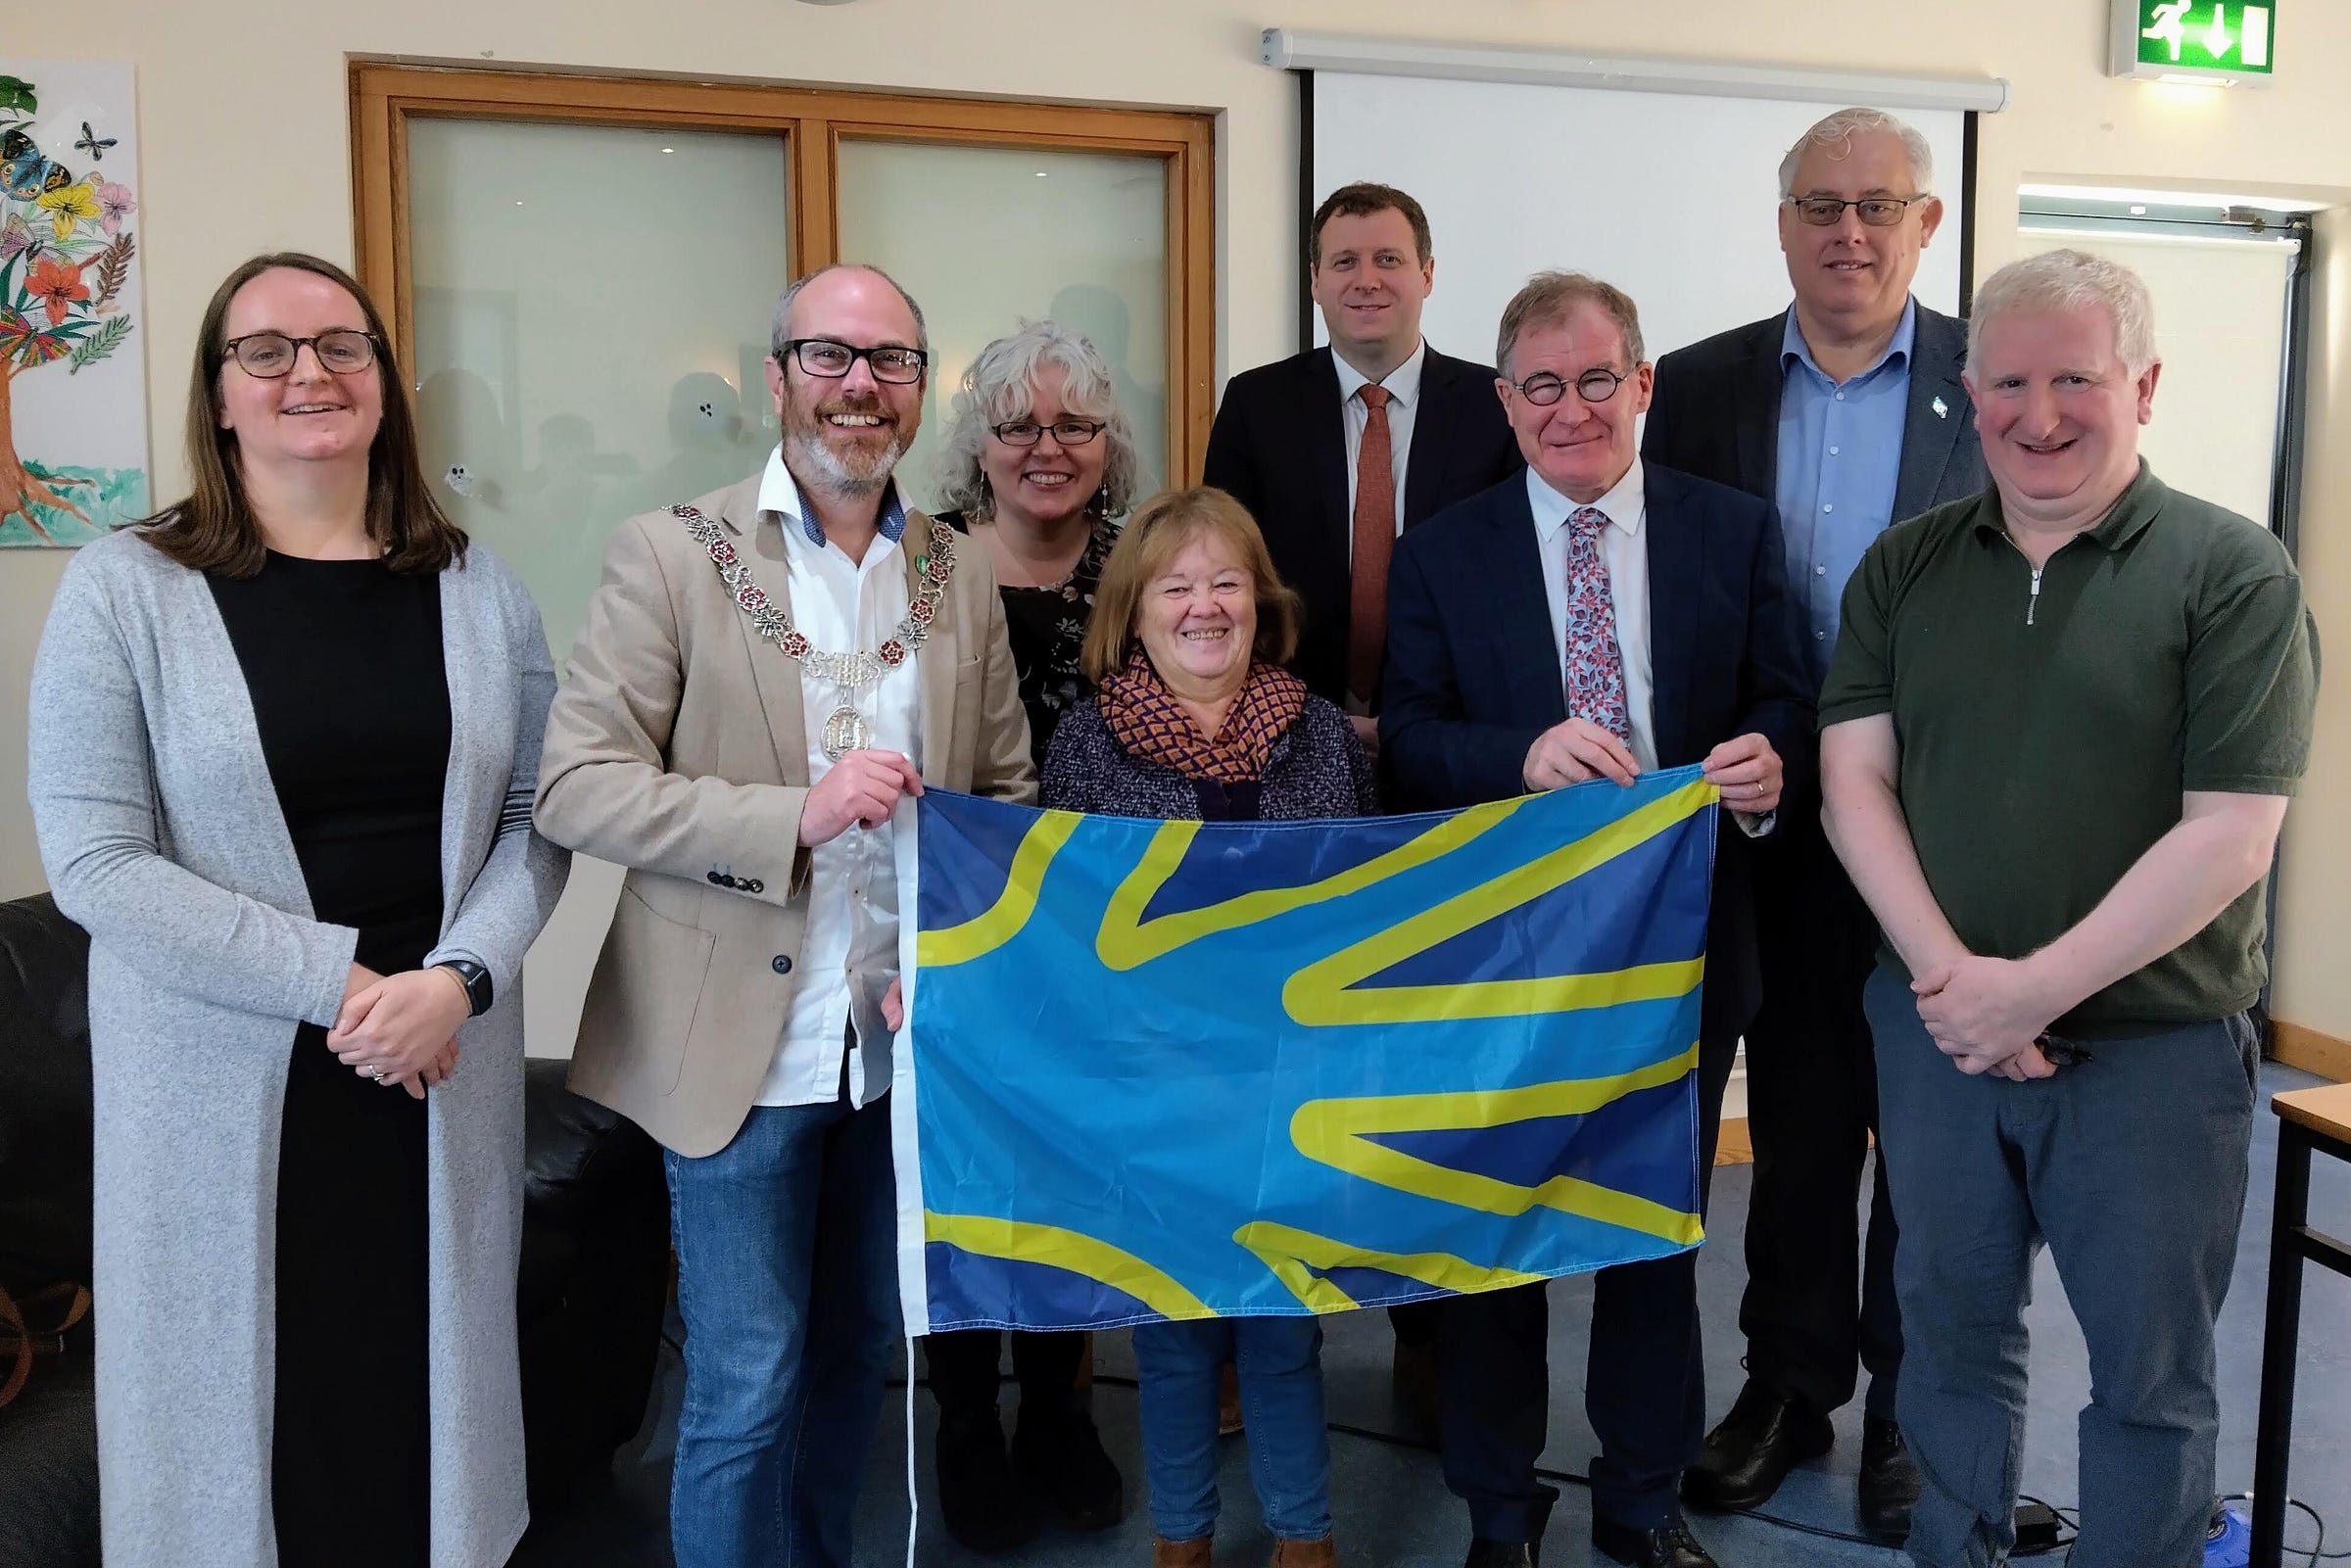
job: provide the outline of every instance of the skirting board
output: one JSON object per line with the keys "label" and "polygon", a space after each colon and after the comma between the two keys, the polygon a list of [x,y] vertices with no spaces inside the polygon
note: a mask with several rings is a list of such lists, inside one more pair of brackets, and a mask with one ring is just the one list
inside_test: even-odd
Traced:
{"label": "skirting board", "polygon": [[2271,1025],[2271,1047],[2273,1056],[2281,1063],[2337,1082],[2351,1082],[2351,1042],[2302,1025],[2273,1020]]}

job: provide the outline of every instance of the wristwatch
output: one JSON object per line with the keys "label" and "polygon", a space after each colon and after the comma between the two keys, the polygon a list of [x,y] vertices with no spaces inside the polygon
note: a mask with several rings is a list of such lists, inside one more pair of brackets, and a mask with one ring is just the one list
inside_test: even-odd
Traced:
{"label": "wristwatch", "polygon": [[493,1005],[493,981],[486,967],[474,961],[463,959],[444,960],[436,966],[452,973],[460,980],[469,999],[469,1017],[479,1017],[487,1013]]}

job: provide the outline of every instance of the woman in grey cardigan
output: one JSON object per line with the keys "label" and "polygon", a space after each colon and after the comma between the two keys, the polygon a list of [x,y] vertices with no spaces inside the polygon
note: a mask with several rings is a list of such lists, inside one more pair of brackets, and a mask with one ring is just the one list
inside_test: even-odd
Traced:
{"label": "woman in grey cardigan", "polygon": [[520,962],[560,891],[567,857],[530,831],[530,805],[553,677],[536,608],[516,578],[443,518],[423,485],[410,416],[380,319],[353,280],[327,262],[291,255],[255,258],[222,283],[202,322],[188,416],[193,494],[148,522],[84,548],[64,577],[34,664],[29,786],[43,860],[61,908],[89,929],[96,1157],[95,1274],[104,1552],[110,1567],[497,1568],[527,1520],[514,1312],[523,1148]]}

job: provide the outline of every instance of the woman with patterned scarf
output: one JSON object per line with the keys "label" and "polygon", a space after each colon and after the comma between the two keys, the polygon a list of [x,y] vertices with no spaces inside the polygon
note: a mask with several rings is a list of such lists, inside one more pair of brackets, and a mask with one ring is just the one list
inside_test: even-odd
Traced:
{"label": "woman with patterned scarf", "polygon": [[[1098,694],[1069,710],[1056,730],[1042,776],[1045,807],[1150,818],[1232,821],[1319,819],[1372,814],[1375,804],[1371,768],[1344,714],[1279,666],[1295,651],[1298,597],[1276,578],[1262,535],[1246,510],[1223,491],[1200,488],[1160,495],[1133,513],[1105,564],[1082,656]],[[1328,1568],[1333,1563],[1319,1323],[1314,1317],[1257,1317],[1156,1323],[1135,1328],[1142,1429],[1154,1528],[1153,1568],[1208,1568],[1217,1510],[1218,1363],[1229,1356],[1237,1363],[1253,1475],[1280,1568]]]}

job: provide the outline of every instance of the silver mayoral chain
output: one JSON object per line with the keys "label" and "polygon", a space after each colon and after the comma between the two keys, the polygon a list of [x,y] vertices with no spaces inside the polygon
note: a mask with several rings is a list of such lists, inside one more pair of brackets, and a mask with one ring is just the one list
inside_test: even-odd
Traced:
{"label": "silver mayoral chain", "polygon": [[848,698],[826,717],[820,740],[824,753],[831,762],[873,743],[871,722],[855,707],[859,692],[910,658],[927,641],[954,566],[954,532],[936,520],[930,524],[929,554],[916,562],[922,585],[894,631],[873,650],[859,649],[844,653],[815,648],[758,585],[718,523],[687,504],[670,507],[710,558],[739,608],[750,619],[758,635],[818,679],[839,685]]}

